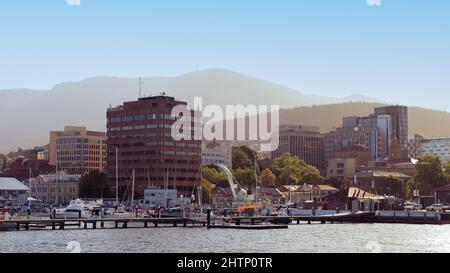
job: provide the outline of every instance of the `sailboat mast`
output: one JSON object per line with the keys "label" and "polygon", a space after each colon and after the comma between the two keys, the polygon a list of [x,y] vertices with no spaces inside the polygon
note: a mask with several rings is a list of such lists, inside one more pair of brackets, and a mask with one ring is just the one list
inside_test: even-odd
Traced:
{"label": "sailboat mast", "polygon": [[29,168],[29,180],[30,192],[29,196],[31,199],[32,195],[32,170],[33,169]]}
{"label": "sailboat mast", "polygon": [[118,189],[119,179],[118,174],[119,176],[118,163],[118,148],[116,145],[116,152],[115,150],[116,156],[116,166],[115,170],[116,174],[115,173],[116,179],[116,203],[118,206],[119,202],[119,196]]}
{"label": "sailboat mast", "polygon": [[131,203],[134,204],[134,199],[135,183],[135,169],[133,169],[132,184],[132,191],[131,195],[132,193]]}
{"label": "sailboat mast", "polygon": [[55,188],[55,193],[56,191],[55,200],[55,206],[58,205],[59,193],[58,181],[59,177],[58,162],[58,155],[56,155],[56,171]]}
{"label": "sailboat mast", "polygon": [[255,172],[255,202],[258,203],[258,186],[259,174],[259,170],[256,157],[256,151],[254,156]]}

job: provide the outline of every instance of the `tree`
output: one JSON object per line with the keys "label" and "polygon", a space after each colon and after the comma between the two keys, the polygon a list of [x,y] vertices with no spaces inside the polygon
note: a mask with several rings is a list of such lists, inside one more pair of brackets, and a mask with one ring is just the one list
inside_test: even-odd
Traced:
{"label": "tree", "polygon": [[321,176],[320,171],[315,167],[311,165],[305,164],[301,178],[301,183],[304,184],[304,183],[312,185],[318,185],[323,183],[325,179]]}
{"label": "tree", "polygon": [[444,173],[440,159],[436,156],[427,155],[419,158],[415,168],[414,185],[415,189],[419,190],[421,195],[433,194],[435,189],[446,184],[446,180],[444,176]]}
{"label": "tree", "polygon": [[256,151],[252,149],[247,146],[240,146],[239,149],[246,154],[250,161],[252,167],[253,166],[255,165],[255,159],[257,162],[258,158],[258,155]]}
{"label": "tree", "polygon": [[213,189],[214,191],[214,186],[211,182],[204,178],[203,178],[201,183],[202,193],[202,202],[206,204],[209,204],[211,199],[212,193]]}
{"label": "tree", "polygon": [[328,178],[323,181],[324,184],[329,185],[338,189],[343,189],[344,187],[343,178]]}
{"label": "tree", "polygon": [[272,187],[276,186],[277,178],[272,172],[269,168],[265,169],[264,170],[261,174],[260,179],[263,186],[268,187]]}
{"label": "tree", "polygon": [[444,167],[444,175],[447,182],[450,181],[450,161],[448,161]]}
{"label": "tree", "polygon": [[414,180],[412,177],[410,180],[408,180],[406,188],[407,186],[407,194],[406,192],[407,196],[407,199],[411,199],[410,200],[414,198],[414,191],[415,189]]}
{"label": "tree", "polygon": [[211,167],[206,167],[202,168],[202,177],[208,181],[216,186],[223,187],[228,187],[228,181],[226,175],[216,169],[217,168]]}
{"label": "tree", "polygon": [[91,198],[110,197],[110,190],[109,186],[107,182],[107,175],[98,171],[92,171],[87,174],[82,176],[80,183],[79,191],[80,193],[80,197],[85,198]]}
{"label": "tree", "polygon": [[2,171],[6,171],[7,169],[7,159],[5,156],[3,163],[1,171],[2,169]]}
{"label": "tree", "polygon": [[392,177],[394,176],[390,176],[385,178],[383,182],[381,183],[380,188],[381,194],[392,195],[394,195],[399,196],[404,195],[405,191],[404,187],[403,182],[400,178]]}
{"label": "tree", "polygon": [[235,170],[234,171],[234,175],[235,179],[239,182],[240,185],[248,189],[250,189],[255,188],[256,184],[255,177],[255,170],[252,168],[240,168]]}
{"label": "tree", "polygon": [[251,165],[252,167],[252,161],[250,157],[240,148],[242,147],[233,147],[232,150],[232,168],[235,169],[240,169],[249,168]]}
{"label": "tree", "polygon": [[297,156],[292,156],[288,153],[286,153],[276,159],[272,165],[271,170],[278,178],[278,183],[283,184],[294,185],[298,185],[306,183],[309,184],[318,184],[323,183],[324,179],[320,174],[319,170],[313,166],[307,164]]}

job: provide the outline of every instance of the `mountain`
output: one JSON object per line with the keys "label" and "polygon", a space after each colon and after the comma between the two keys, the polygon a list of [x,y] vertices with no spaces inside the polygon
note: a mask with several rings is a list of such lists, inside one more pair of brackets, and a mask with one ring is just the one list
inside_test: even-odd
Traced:
{"label": "mountain", "polygon": [[[96,77],[76,82],[68,82],[56,85],[53,89],[46,91],[36,91],[24,89],[10,90],[0,90],[0,106],[1,112],[0,127],[2,131],[0,145],[0,152],[6,153],[19,147],[27,148],[48,143],[50,130],[60,130],[66,125],[79,125],[86,126],[92,130],[105,130],[105,120],[106,110],[109,105],[118,105],[124,101],[137,99],[139,87],[137,78],[101,77]],[[175,77],[162,77],[142,78],[142,93],[146,95],[157,95],[164,90],[169,95],[192,103],[195,96],[202,96],[204,104],[217,104],[222,106],[228,104],[266,104],[278,104],[283,108],[345,102],[358,100],[375,102],[378,100],[359,96],[353,96],[345,98],[332,98],[309,95],[305,95],[293,89],[223,69],[212,69],[190,73]]]}

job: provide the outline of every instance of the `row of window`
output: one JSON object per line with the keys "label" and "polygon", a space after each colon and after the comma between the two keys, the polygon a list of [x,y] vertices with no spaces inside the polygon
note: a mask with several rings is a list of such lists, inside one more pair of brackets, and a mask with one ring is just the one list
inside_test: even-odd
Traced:
{"label": "row of window", "polygon": [[192,138],[190,133],[184,134],[176,134],[172,135],[172,133],[168,132],[164,132],[166,133],[150,133],[132,134],[113,136],[109,136],[108,139],[111,140],[129,139],[156,138],[164,138],[162,137],[170,138],[175,139],[173,138],[188,139]]}
{"label": "row of window", "polygon": [[170,114],[149,114],[145,115],[138,115],[130,116],[116,117],[108,118],[108,122],[111,123],[130,122],[134,121],[155,120],[171,120],[175,121],[179,118],[178,116],[174,116]]}

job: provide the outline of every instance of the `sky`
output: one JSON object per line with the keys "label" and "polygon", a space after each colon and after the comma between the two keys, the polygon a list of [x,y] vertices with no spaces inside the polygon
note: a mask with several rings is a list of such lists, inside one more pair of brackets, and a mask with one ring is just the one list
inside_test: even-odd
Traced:
{"label": "sky", "polygon": [[444,0],[187,0],[1,0],[0,5],[0,89],[23,88],[46,90],[61,82],[75,81],[94,76],[174,76],[198,70],[213,68],[224,68],[287,86],[306,94],[339,97],[358,94],[379,98],[383,101],[450,111],[450,1]]}

